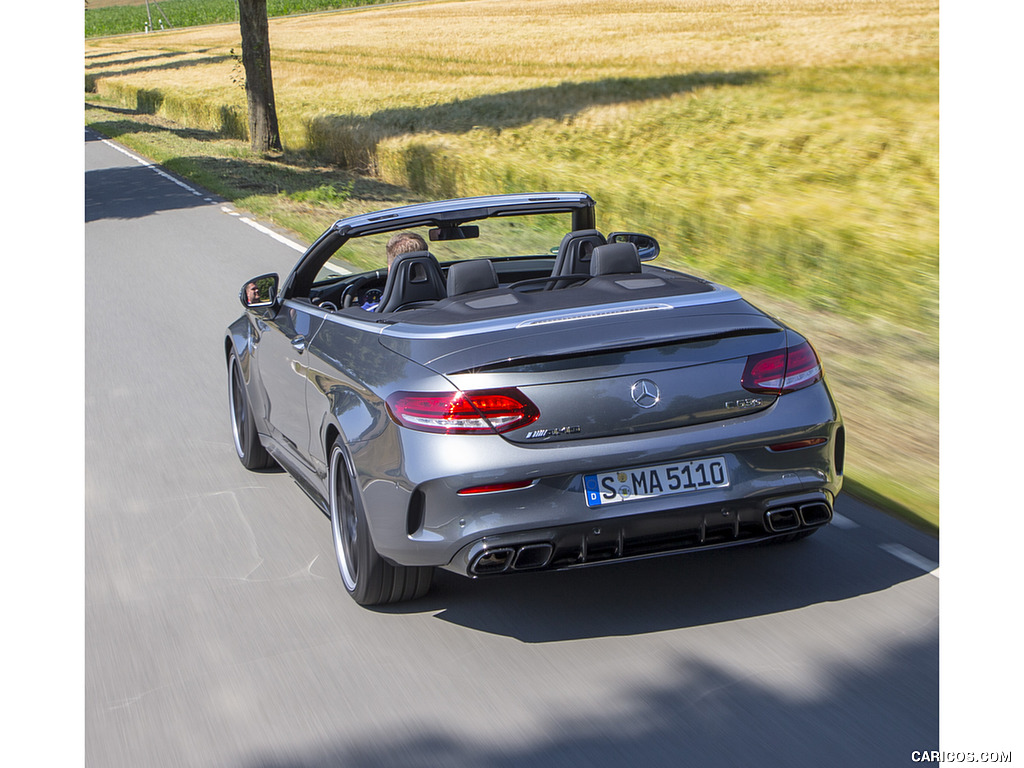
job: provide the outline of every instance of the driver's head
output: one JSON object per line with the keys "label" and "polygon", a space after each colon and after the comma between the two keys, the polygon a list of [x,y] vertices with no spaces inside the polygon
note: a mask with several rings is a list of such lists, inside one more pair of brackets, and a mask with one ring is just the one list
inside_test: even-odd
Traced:
{"label": "driver's head", "polygon": [[392,236],[388,242],[386,248],[387,265],[389,269],[397,256],[401,254],[416,251],[427,251],[427,245],[423,238],[418,234],[413,232],[399,232]]}

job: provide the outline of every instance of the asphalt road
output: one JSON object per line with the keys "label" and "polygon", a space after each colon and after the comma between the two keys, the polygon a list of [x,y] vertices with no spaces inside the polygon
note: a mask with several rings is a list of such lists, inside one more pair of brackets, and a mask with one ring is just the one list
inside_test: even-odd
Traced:
{"label": "asphalt road", "polygon": [[892,766],[909,764],[912,750],[938,749],[939,597],[938,542],[848,497],[840,497],[837,523],[804,542],[482,582],[441,573],[426,600],[381,610],[362,609],[347,597],[336,570],[328,522],[285,474],[245,472],[233,454],[227,408],[222,331],[240,312],[237,291],[249,277],[268,271],[288,272],[298,252],[246,223],[230,206],[184,187],[86,132],[85,498],[85,764],[100,767],[214,766],[235,768],[696,765],[729,766]]}

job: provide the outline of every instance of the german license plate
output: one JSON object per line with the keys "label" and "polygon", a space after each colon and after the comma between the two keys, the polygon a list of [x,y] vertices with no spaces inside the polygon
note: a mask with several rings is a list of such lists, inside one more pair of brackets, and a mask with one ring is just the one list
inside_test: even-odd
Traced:
{"label": "german license plate", "polygon": [[583,477],[587,504],[591,507],[723,487],[728,487],[729,482],[725,459],[721,457],[715,457],[588,475]]}

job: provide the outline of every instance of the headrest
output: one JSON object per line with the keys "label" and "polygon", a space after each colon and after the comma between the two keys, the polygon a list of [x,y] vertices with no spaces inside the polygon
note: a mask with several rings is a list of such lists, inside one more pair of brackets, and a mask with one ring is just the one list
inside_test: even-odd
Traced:
{"label": "headrest", "polygon": [[414,251],[402,253],[395,257],[389,270],[389,274],[401,272],[408,272],[413,264],[419,263],[420,264],[432,262],[437,265],[436,259],[433,255],[427,251]]}
{"label": "headrest", "polygon": [[636,246],[632,243],[626,242],[617,242],[596,247],[592,253],[590,274],[594,276],[612,274],[629,274],[641,272],[641,264]]}
{"label": "headrest", "polygon": [[448,268],[447,283],[447,292],[449,297],[456,295],[495,288],[499,285],[493,265],[488,259],[479,259],[454,263]]}
{"label": "headrest", "polygon": [[426,301],[436,301],[445,297],[445,287],[443,275],[435,257],[427,251],[415,251],[401,254],[395,258],[389,270],[381,301],[377,311],[382,313],[396,311],[408,304]]}

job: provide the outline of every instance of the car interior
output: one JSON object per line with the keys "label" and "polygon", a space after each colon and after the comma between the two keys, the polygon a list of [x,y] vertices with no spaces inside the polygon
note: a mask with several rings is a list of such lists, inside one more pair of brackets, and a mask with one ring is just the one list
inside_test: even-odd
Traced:
{"label": "car interior", "polygon": [[378,322],[407,322],[439,324],[645,298],[693,293],[714,290],[706,280],[642,263],[636,243],[628,240],[609,241],[596,229],[568,232],[552,255],[519,256],[471,259],[441,263],[430,251],[416,251],[399,255],[389,270],[381,269],[352,276],[340,277],[313,284],[309,300],[322,308]]}

